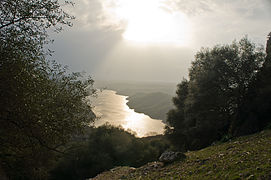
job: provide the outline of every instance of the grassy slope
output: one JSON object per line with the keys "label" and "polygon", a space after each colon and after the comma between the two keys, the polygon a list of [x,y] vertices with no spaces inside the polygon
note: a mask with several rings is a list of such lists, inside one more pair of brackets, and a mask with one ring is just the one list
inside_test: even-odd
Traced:
{"label": "grassy slope", "polygon": [[101,174],[94,178],[95,180],[110,179],[180,179],[192,179],[190,180],[199,179],[252,179],[271,179],[271,131],[269,130],[257,134],[241,137],[226,143],[211,146],[201,150],[186,153],[187,159],[183,162],[177,162],[160,168],[156,163],[151,163],[139,168],[135,169],[127,167],[119,167],[113,170]]}

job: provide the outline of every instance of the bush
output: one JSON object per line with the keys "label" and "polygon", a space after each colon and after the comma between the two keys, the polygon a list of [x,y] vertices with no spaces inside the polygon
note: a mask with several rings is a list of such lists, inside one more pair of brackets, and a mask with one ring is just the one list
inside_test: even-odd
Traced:
{"label": "bush", "polygon": [[97,175],[97,174],[110,169],[116,166],[129,166],[138,167],[147,163],[148,162],[157,160],[161,153],[170,147],[169,142],[166,141],[163,136],[158,136],[142,138],[137,138],[132,134],[126,131],[120,127],[114,127],[110,125],[106,125],[96,128],[92,128],[88,130],[88,140],[75,143],[81,147],[69,152],[70,155],[63,158],[56,168],[52,172],[52,179],[84,179],[92,177]]}

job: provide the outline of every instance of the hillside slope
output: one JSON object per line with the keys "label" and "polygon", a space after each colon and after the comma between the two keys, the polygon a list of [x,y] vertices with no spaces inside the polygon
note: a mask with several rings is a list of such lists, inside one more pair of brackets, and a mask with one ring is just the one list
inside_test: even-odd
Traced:
{"label": "hillside slope", "polygon": [[167,112],[171,109],[173,108],[172,97],[169,95],[165,93],[160,92],[157,92],[153,93],[138,93],[129,97],[128,99],[129,101],[127,104],[130,108],[135,109],[136,112],[143,113],[148,115],[152,118],[156,119],[160,119],[166,122]]}
{"label": "hillside slope", "polygon": [[154,119],[164,120],[162,121],[166,124],[167,115],[168,111],[174,108],[172,101],[172,97],[175,96],[176,87],[176,83],[169,83],[163,82],[165,83],[145,82],[111,82],[95,81],[95,87],[99,89],[108,89],[116,91],[118,95],[123,95],[128,96],[129,101],[127,104],[129,107],[139,113],[143,113],[149,116]]}
{"label": "hillside slope", "polygon": [[164,179],[192,179],[190,180],[199,179],[249,179],[259,179],[266,180],[271,179],[271,131],[269,130],[260,133],[235,139],[230,142],[214,145],[198,151],[188,152],[186,153],[187,159],[183,162],[176,162],[166,166],[162,166],[156,162],[150,163],[137,169],[128,167],[119,167],[103,173],[92,179],[95,180],[120,179],[145,179],[149,180]]}

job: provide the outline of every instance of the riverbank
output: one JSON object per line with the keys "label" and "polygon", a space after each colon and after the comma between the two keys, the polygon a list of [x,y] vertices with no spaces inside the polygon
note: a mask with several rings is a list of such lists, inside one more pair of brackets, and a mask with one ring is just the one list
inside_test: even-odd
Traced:
{"label": "riverbank", "polygon": [[173,109],[172,97],[176,95],[175,94],[177,83],[173,83],[159,82],[161,83],[150,82],[146,83],[142,82],[95,82],[97,88],[104,89],[110,89],[116,91],[118,95],[127,96],[128,103],[127,104],[129,107],[139,113],[143,113],[149,116],[154,119],[164,120],[162,121],[166,123],[167,116],[167,112],[171,109]]}
{"label": "riverbank", "polygon": [[95,126],[100,126],[106,123],[116,126],[121,126],[125,129],[136,133],[137,137],[141,137],[160,134],[163,134],[165,125],[162,120],[154,119],[143,113],[137,113],[127,105],[128,99],[127,101],[128,96],[124,96],[119,94],[115,91],[111,90],[103,90],[97,94],[97,98],[89,99],[94,107],[93,110],[99,119],[95,122]]}

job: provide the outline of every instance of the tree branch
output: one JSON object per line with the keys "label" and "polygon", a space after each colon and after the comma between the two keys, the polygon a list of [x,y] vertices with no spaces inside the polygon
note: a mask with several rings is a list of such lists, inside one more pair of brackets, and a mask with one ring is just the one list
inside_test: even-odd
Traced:
{"label": "tree branch", "polygon": [[22,17],[18,19],[12,21],[6,24],[1,25],[0,28],[1,29],[16,23],[23,20],[30,19],[34,19],[47,18],[46,16],[35,16],[37,17],[31,16],[24,16],[26,17]]}
{"label": "tree branch", "polygon": [[21,18],[14,20],[8,23],[1,26],[0,25],[0,29],[4,28],[11,25],[16,23],[24,19],[25,19],[25,17],[21,17]]}

